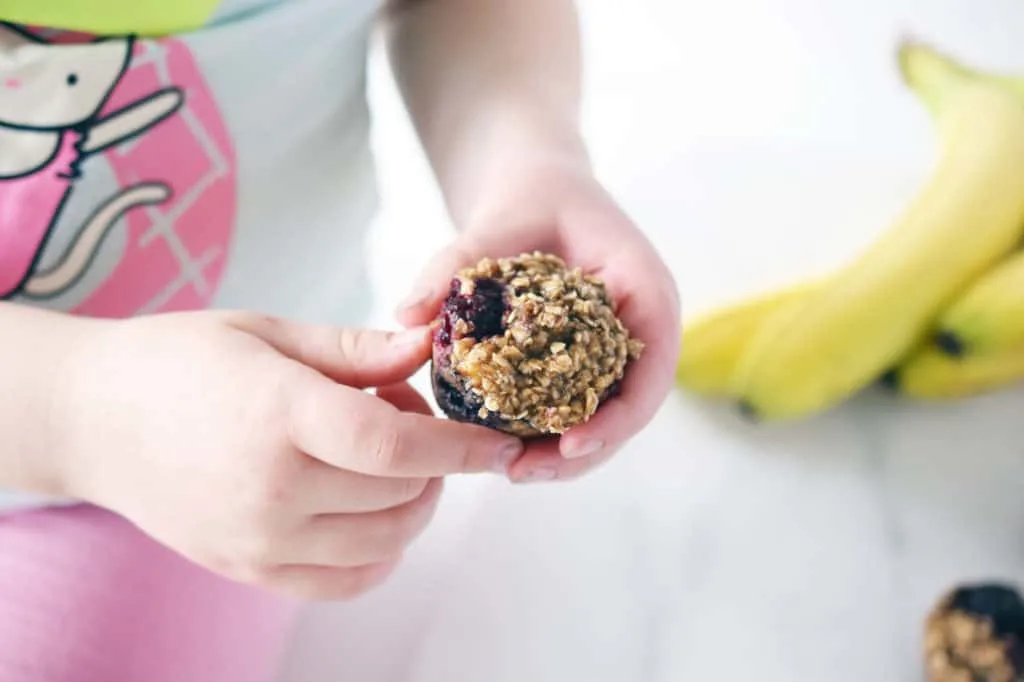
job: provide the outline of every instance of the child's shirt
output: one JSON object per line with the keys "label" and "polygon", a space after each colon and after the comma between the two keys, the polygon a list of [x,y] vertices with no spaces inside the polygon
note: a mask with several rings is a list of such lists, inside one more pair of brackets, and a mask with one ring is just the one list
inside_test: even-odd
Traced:
{"label": "child's shirt", "polygon": [[[362,240],[377,203],[365,92],[366,56],[377,0],[0,0],[0,298],[84,315],[114,317],[208,307],[253,309],[300,319],[345,324],[357,322],[367,301]],[[0,494],[0,507],[17,502],[13,496]]]}

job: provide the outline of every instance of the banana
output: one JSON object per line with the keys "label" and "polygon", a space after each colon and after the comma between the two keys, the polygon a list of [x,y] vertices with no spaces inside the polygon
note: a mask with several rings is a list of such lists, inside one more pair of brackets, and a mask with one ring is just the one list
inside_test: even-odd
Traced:
{"label": "banana", "polygon": [[725,397],[729,395],[730,381],[738,361],[753,336],[771,315],[807,295],[813,285],[797,285],[728,305],[696,318],[693,322],[682,325],[681,349],[675,373],[676,383],[684,389],[704,397]]}
{"label": "banana", "polygon": [[977,73],[924,45],[904,41],[899,48],[899,62],[904,80],[932,114],[943,153],[926,183],[884,234],[862,254],[832,274],[825,285],[803,297],[784,314],[770,316],[743,352],[729,389],[745,410],[763,420],[800,418],[836,405],[895,366],[929,334],[942,306],[1016,246],[1024,229],[1024,92],[1006,78]]}
{"label": "banana", "polygon": [[939,317],[937,343],[951,355],[972,354],[993,354],[1024,346],[1024,251],[1015,253],[976,281],[961,295],[955,299]]}
{"label": "banana", "polygon": [[[676,372],[676,379],[680,387],[705,397],[729,397],[729,380],[752,335],[773,315],[784,314],[784,308],[792,306],[814,289],[816,283],[794,286],[728,305],[705,314],[684,327],[682,350]],[[951,357],[941,345],[926,344],[906,359],[899,367],[885,375],[886,381],[903,396],[916,399],[937,400],[966,397],[1006,387],[1024,380],[1024,342],[1019,347],[988,354],[973,354],[961,358]]]}
{"label": "banana", "polygon": [[893,386],[901,395],[922,400],[942,400],[968,397],[1009,387],[1024,380],[1024,346],[999,353],[988,355],[974,355],[957,358],[951,357],[935,346],[929,344],[909,357],[893,374]]}

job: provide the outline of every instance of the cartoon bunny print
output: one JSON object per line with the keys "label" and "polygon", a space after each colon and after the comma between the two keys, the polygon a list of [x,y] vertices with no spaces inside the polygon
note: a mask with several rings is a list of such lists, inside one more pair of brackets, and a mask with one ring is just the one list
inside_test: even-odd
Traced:
{"label": "cartoon bunny print", "polygon": [[38,299],[56,296],[71,287],[86,270],[105,236],[127,211],[140,206],[158,204],[170,199],[171,189],[163,182],[142,182],[123,188],[102,202],[75,231],[75,236],[55,264],[44,271],[37,271],[38,262],[81,173],[81,165],[87,158],[138,136],[175,113],[185,100],[180,88],[164,88],[112,112],[101,112],[130,63],[135,42],[131,37],[102,39],[83,44],[50,44],[10,24],[0,23],[0,300],[17,294]]}

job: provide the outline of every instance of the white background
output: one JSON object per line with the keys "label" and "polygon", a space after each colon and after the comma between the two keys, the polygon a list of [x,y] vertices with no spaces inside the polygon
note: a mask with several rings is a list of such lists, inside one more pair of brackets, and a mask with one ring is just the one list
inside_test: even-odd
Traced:
{"label": "white background", "polygon": [[[439,516],[391,583],[354,603],[315,607],[300,630],[284,679],[290,682],[591,682],[717,680],[900,682],[920,679],[919,636],[924,611],[954,581],[977,577],[1024,578],[1024,419],[1024,395],[1012,392],[948,406],[907,405],[872,394],[812,421],[778,429],[755,429],[720,411],[675,394],[649,429],[611,465],[578,483],[516,488],[494,479],[452,480]],[[893,53],[900,35],[915,35],[982,67],[1024,70],[1024,4],[1011,0],[712,0],[581,0],[588,62],[586,124],[600,174],[657,245],[679,280],[686,318],[714,304],[832,267],[878,235],[924,179],[937,153],[928,118],[897,78]],[[378,146],[387,205],[376,234],[374,257],[380,301],[378,322],[385,326],[423,259],[450,234],[438,199],[382,64],[373,67]]]}

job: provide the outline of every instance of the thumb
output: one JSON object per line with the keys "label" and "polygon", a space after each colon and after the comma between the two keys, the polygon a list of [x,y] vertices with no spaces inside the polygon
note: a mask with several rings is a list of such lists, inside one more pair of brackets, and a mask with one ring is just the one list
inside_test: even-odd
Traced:
{"label": "thumb", "polygon": [[513,256],[535,250],[558,251],[560,246],[551,224],[540,220],[520,225],[513,230],[503,228],[500,223],[492,223],[489,228],[480,228],[461,232],[454,241],[433,255],[424,267],[412,288],[412,293],[396,312],[399,322],[408,327],[427,324],[438,314],[441,304],[448,293],[451,281],[459,269],[474,264],[485,256],[496,258]]}
{"label": "thumb", "polygon": [[437,314],[440,307],[447,294],[452,279],[458,270],[475,262],[479,255],[458,241],[434,254],[423,268],[413,285],[410,296],[401,304],[397,312],[397,320],[407,326],[428,324]]}
{"label": "thumb", "polygon": [[343,328],[299,323],[273,318],[260,317],[233,322],[233,326],[261,338],[282,354],[325,375],[342,384],[360,389],[399,383],[410,377],[429,359],[431,344],[430,329],[424,325],[397,332]]}

